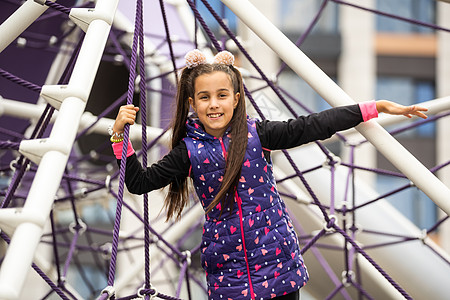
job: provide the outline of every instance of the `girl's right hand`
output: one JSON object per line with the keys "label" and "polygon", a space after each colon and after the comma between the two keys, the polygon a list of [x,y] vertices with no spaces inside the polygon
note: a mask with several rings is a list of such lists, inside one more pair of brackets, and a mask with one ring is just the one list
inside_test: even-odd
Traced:
{"label": "girl's right hand", "polygon": [[120,107],[119,111],[114,124],[113,127],[113,131],[119,134],[123,132],[124,132],[124,128],[125,124],[128,124],[133,125],[135,122],[136,117],[136,113],[139,111],[139,107],[136,107],[132,104],[128,104],[130,105],[125,105]]}

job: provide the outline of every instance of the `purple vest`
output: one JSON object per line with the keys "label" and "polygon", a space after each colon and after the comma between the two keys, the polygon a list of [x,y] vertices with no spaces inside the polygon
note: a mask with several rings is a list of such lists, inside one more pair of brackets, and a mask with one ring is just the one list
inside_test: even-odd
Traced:
{"label": "purple vest", "polygon": [[[308,277],[307,271],[300,253],[297,236],[292,225],[284,204],[278,193],[272,171],[272,166],[265,160],[254,119],[248,119],[248,142],[237,191],[234,195],[234,205],[231,216],[229,209],[218,205],[206,215],[201,246],[201,261],[207,277],[209,299],[267,299],[294,292],[306,284]],[[225,158],[230,140],[229,130],[220,138],[214,137],[205,132],[196,119],[189,119],[186,126],[188,136],[184,140],[187,147],[192,169],[191,173],[196,192],[205,210],[214,198],[220,188],[226,162]]]}

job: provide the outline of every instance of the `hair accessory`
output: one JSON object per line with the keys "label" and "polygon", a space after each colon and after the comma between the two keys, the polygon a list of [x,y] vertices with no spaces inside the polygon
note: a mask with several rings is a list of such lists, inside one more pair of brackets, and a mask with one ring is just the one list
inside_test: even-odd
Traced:
{"label": "hair accessory", "polygon": [[224,64],[230,66],[232,66],[234,63],[235,59],[233,54],[228,51],[222,51],[218,53],[217,53],[215,57],[214,58],[213,63],[220,64]]}
{"label": "hair accessory", "polygon": [[197,49],[196,49],[189,51],[185,56],[186,68],[191,69],[197,66],[202,64],[206,64],[207,62],[206,56],[199,50]]}

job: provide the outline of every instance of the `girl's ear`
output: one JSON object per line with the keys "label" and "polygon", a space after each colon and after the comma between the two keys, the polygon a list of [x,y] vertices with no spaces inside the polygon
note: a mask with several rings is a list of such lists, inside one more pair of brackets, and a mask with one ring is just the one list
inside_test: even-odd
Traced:
{"label": "girl's ear", "polygon": [[235,95],[234,100],[233,108],[236,108],[239,102],[240,97],[240,93],[238,91]]}
{"label": "girl's ear", "polygon": [[192,97],[189,97],[188,100],[190,105],[195,112],[195,110],[194,101]]}

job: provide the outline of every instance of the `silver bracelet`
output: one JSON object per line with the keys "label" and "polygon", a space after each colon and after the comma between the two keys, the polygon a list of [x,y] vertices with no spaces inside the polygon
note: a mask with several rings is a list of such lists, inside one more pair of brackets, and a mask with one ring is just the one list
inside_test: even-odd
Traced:
{"label": "silver bracelet", "polygon": [[111,137],[111,138],[115,139],[119,139],[124,137],[124,133],[120,133],[114,132],[113,127],[113,125],[109,125],[107,129],[108,133]]}

